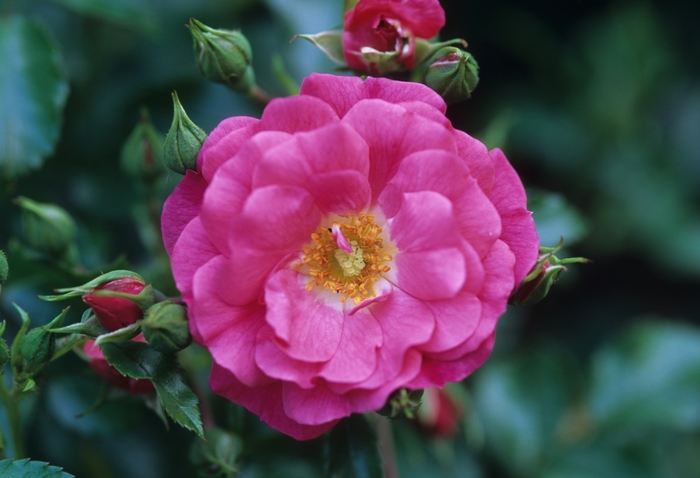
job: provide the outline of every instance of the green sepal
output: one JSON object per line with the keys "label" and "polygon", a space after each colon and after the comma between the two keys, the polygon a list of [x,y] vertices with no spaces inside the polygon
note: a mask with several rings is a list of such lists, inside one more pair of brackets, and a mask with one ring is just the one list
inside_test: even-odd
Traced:
{"label": "green sepal", "polygon": [[20,307],[17,304],[13,303],[13,305],[18,311],[22,320],[22,324],[13,341],[11,348],[11,362],[15,378],[21,373],[22,358],[20,352],[20,342],[25,336],[30,324],[30,319],[27,313]]}
{"label": "green sepal", "polygon": [[325,459],[325,476],[335,478],[383,478],[384,474],[376,432],[370,424],[364,415],[354,414],[341,420],[327,435]]}
{"label": "green sepal", "polygon": [[413,419],[422,403],[421,401],[424,391],[423,389],[414,390],[410,391],[404,387],[392,393],[387,400],[386,404],[381,409],[377,411],[378,414],[391,419],[399,419],[406,418]]}
{"label": "green sepal", "polygon": [[151,284],[147,284],[138,294],[130,294],[109,290],[95,290],[90,293],[94,296],[101,297],[101,296],[108,297],[119,297],[130,301],[136,304],[144,311],[153,306],[155,302],[155,291]]}
{"label": "green sepal", "polygon": [[138,335],[141,330],[141,325],[139,321],[130,325],[105,334],[100,335],[96,338],[95,342],[101,349],[103,345],[107,343],[129,341]]}
{"label": "green sepal", "polygon": [[148,379],[152,381],[160,398],[162,406],[168,415],[177,423],[203,437],[203,430],[197,397],[185,381],[185,374],[178,364],[174,354],[160,352],[149,347],[145,343],[130,341],[117,343],[105,343],[101,348],[106,360],[122,374],[137,379]]}
{"label": "green sepal", "polygon": [[108,332],[101,324],[95,315],[93,315],[91,309],[87,309],[81,322],[58,328],[46,329],[53,333],[80,334],[95,338]]}
{"label": "green sepal", "polygon": [[186,308],[181,305],[173,303],[169,301],[164,301],[156,304],[146,311],[146,315],[141,322],[144,336],[151,347],[165,353],[176,352],[185,348],[190,344],[192,340],[189,330]]}
{"label": "green sepal", "polygon": [[128,270],[116,270],[101,275],[94,279],[82,285],[74,287],[56,289],[56,292],[62,293],[57,295],[47,295],[39,296],[40,299],[47,301],[58,301],[80,296],[84,295],[90,292],[95,288],[104,283],[123,278],[135,278],[145,283],[142,277],[136,273]]}
{"label": "green sepal", "polygon": [[421,78],[425,75],[425,70],[429,65],[429,61],[426,63],[439,50],[445,47],[460,45],[465,48],[467,47],[467,41],[458,38],[442,42],[430,42],[424,39],[416,38],[415,45],[414,68],[412,75],[412,81],[421,82],[421,79],[415,79],[416,77]]}
{"label": "green sepal", "polygon": [[329,31],[325,31],[314,34],[297,34],[292,40],[297,37],[302,38],[310,42],[323,53],[333,62],[343,66],[347,66],[343,52],[342,43],[342,31],[336,30],[331,30]]}

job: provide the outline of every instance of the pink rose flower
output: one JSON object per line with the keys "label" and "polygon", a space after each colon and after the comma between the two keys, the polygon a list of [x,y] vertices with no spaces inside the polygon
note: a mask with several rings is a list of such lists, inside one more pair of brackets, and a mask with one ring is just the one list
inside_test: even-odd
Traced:
{"label": "pink rose flower", "polygon": [[166,202],[162,219],[164,243],[171,257],[175,281],[189,307],[190,329],[195,340],[210,351],[214,362],[209,384],[214,391],[249,409],[273,427],[300,440],[316,437],[353,412],[381,409],[390,394],[398,388],[420,389],[463,379],[483,363],[491,351],[497,319],[504,311],[509,296],[538,258],[538,240],[521,181],[500,150],[488,151],[482,143],[450,126],[441,97],[422,84],[315,74],[305,79],[299,96],[275,99],[267,106],[260,119],[237,117],[226,119],[210,134],[199,155],[197,172],[190,170]]}
{"label": "pink rose flower", "polygon": [[361,0],[345,14],[342,38],[343,52],[348,66],[354,70],[379,75],[402,70],[411,70],[414,65],[416,38],[429,39],[435,36],[445,24],[445,14],[438,0]]}
{"label": "pink rose flower", "polygon": [[[123,375],[112,366],[108,362],[100,348],[93,340],[88,340],[83,347],[83,351],[89,359],[89,363],[90,367],[112,386],[128,391],[132,395],[146,394],[154,391],[155,389],[151,381],[146,379],[136,379],[129,377]],[[144,335],[140,334],[132,340],[145,343]]]}

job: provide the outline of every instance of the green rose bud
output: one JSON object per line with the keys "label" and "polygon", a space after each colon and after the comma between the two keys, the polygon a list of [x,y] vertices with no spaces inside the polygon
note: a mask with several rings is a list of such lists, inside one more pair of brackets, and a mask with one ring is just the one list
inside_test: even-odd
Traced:
{"label": "green rose bud", "polygon": [[7,280],[8,272],[8,264],[5,256],[3,252],[3,251],[0,250],[0,292],[2,289],[2,284]]}
{"label": "green rose bud", "polygon": [[215,82],[224,84],[231,89],[243,93],[250,93],[255,85],[254,72],[251,65],[252,61],[252,51],[249,42],[241,32],[236,30],[227,30],[213,29],[194,19],[190,19],[189,27],[194,41],[194,49],[197,65],[201,73],[208,79]]}
{"label": "green rose bud", "polygon": [[412,391],[402,388],[392,393],[384,406],[377,413],[388,418],[394,419],[407,418],[414,418],[417,411],[421,404],[421,399],[424,392],[422,389]]}
{"label": "green rose bud", "polygon": [[186,310],[183,306],[168,301],[164,301],[155,304],[146,311],[146,315],[141,325],[143,334],[150,346],[159,351],[166,353],[175,352],[183,349],[189,345],[192,339],[189,332]]}
{"label": "green rose bud", "polygon": [[165,170],[157,163],[163,156],[163,146],[164,139],[162,134],[155,129],[150,120],[147,109],[142,109],[140,119],[136,126],[123,145],[121,153],[121,168],[130,175],[146,182],[152,182]]}
{"label": "green rose bud", "polygon": [[207,136],[205,132],[190,120],[180,102],[176,92],[172,92],[174,108],[174,114],[173,121],[164,143],[163,147],[164,161],[166,166],[171,170],[177,173],[185,175],[187,169],[196,170],[196,164],[197,156]]}
{"label": "green rose bud", "polygon": [[190,451],[190,461],[196,471],[197,476],[204,478],[218,477],[222,478],[235,476],[239,470],[238,460],[243,448],[241,440],[235,435],[218,428],[214,428],[205,431],[205,440],[196,440],[193,445]]}
{"label": "green rose bud", "polygon": [[433,55],[425,72],[424,83],[442,96],[446,103],[450,104],[468,99],[478,83],[478,65],[471,54],[456,47],[448,46],[439,50]]}
{"label": "green rose bud", "polygon": [[51,204],[38,203],[24,197],[20,197],[14,200],[21,207],[21,237],[24,243],[35,250],[57,258],[65,256],[73,244],[76,234],[76,226],[70,215],[61,207]]}
{"label": "green rose bud", "polygon": [[19,346],[20,348],[20,353],[29,366],[33,368],[37,367],[46,363],[54,356],[56,335],[47,330],[59,327],[62,323],[69,308],[65,308],[62,313],[45,326],[34,329],[21,338]]}

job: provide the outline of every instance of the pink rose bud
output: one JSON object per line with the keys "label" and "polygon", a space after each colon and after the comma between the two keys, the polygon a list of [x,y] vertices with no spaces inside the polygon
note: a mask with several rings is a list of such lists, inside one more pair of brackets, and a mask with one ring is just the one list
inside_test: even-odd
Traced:
{"label": "pink rose bud", "polygon": [[134,302],[126,298],[116,296],[104,295],[100,295],[98,291],[109,291],[136,296],[143,291],[146,285],[142,280],[134,277],[125,277],[100,284],[87,294],[83,296],[83,301],[92,308],[95,315],[103,327],[110,332],[132,324],[139,320],[143,317],[144,313],[140,306]]}
{"label": "pink rose bud", "polygon": [[426,389],[424,394],[422,404],[417,413],[417,422],[419,427],[432,436],[447,438],[451,438],[457,433],[460,419],[463,413],[461,409],[448,392],[443,389],[433,388]]}
{"label": "pink rose bud", "polygon": [[[155,390],[151,381],[146,379],[136,379],[129,377],[123,375],[110,365],[104,356],[100,348],[92,339],[85,343],[83,350],[89,360],[89,365],[94,370],[104,379],[113,386],[127,391],[132,395],[146,394]],[[140,335],[133,339],[134,341],[145,342],[144,336]]]}
{"label": "pink rose bud", "polygon": [[416,39],[429,39],[435,36],[445,23],[444,11],[437,0],[360,0],[356,5],[345,13],[342,40],[343,52],[348,66],[354,70],[377,75],[384,75],[391,72],[412,70],[414,65],[416,44]]}

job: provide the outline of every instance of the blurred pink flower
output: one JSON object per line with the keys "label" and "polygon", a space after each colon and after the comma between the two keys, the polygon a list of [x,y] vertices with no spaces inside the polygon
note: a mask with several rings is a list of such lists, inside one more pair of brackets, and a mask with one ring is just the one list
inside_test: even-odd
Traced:
{"label": "blurred pink flower", "polygon": [[361,0],[345,14],[342,40],[343,52],[348,66],[354,70],[379,75],[401,70],[411,70],[414,65],[416,38],[429,39],[435,36],[445,24],[445,14],[438,0]]}
{"label": "blurred pink flower", "polygon": [[497,319],[504,312],[509,295],[535,263],[538,255],[538,240],[521,181],[500,150],[487,151],[483,144],[450,125],[442,98],[424,85],[372,78],[341,77],[315,74],[304,80],[299,96],[275,99],[267,106],[260,119],[236,116],[225,120],[210,134],[199,155],[197,172],[190,170],[166,202],[162,219],[164,243],[171,257],[175,281],[189,307],[190,327],[195,340],[210,351],[214,362],[209,384],[214,391],[258,414],[269,425],[300,440],[318,436],[348,414],[379,409],[393,390],[425,388],[463,379],[483,363],[491,351]]}

